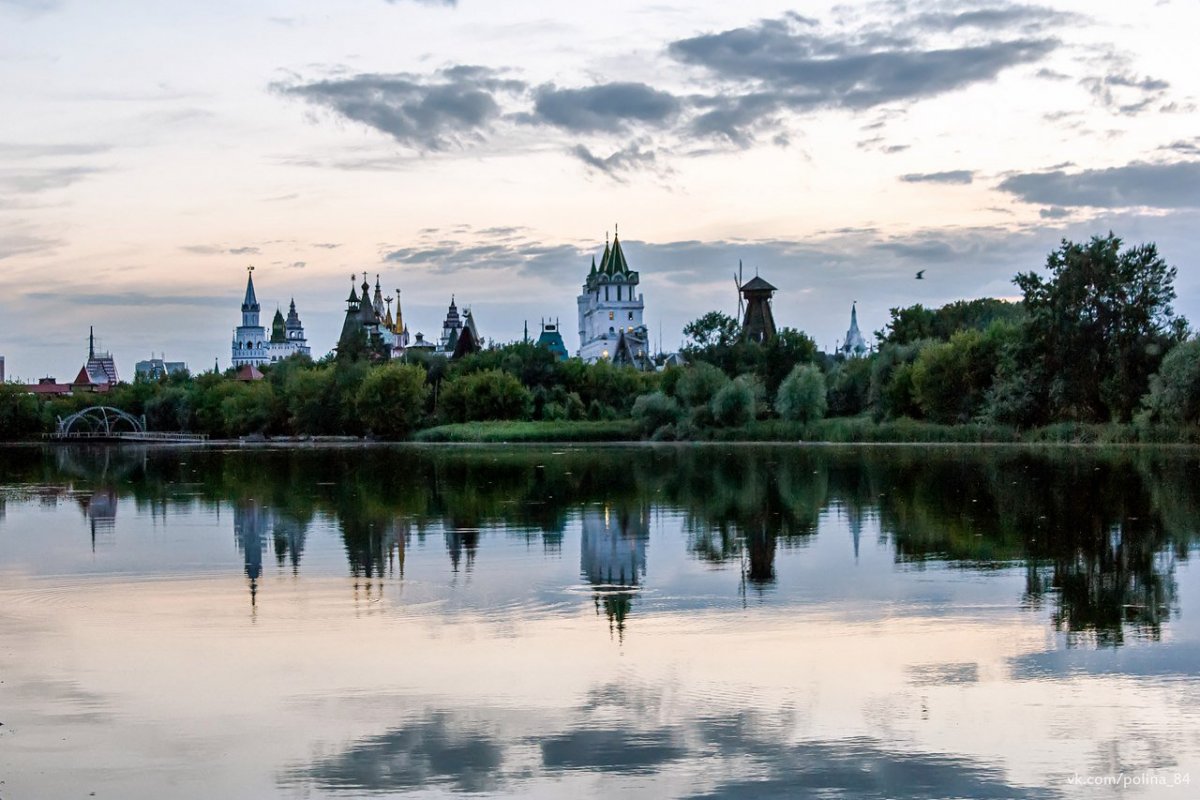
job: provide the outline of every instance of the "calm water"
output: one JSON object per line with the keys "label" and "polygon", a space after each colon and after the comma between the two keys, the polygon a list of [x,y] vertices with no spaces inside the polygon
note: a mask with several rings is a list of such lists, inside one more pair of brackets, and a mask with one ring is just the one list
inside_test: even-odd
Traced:
{"label": "calm water", "polygon": [[1195,797],[1200,793],[1200,461],[1194,452],[900,448],[671,447],[665,448],[404,448],[306,450],[6,449],[0,458],[0,798],[214,798],[501,795],[555,798],[672,797]]}

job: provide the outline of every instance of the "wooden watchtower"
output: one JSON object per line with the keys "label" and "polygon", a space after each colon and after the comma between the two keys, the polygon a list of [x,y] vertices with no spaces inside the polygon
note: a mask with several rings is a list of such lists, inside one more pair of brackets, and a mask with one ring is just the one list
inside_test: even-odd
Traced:
{"label": "wooden watchtower", "polygon": [[771,307],[771,298],[777,288],[756,275],[752,280],[739,286],[739,290],[745,302],[745,313],[742,322],[741,339],[764,343],[776,335],[776,328]]}

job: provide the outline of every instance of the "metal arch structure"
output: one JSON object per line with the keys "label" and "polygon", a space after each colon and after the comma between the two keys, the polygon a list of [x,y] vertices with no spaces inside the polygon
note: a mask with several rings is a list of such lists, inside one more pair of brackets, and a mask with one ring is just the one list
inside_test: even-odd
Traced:
{"label": "metal arch structure", "polygon": [[59,417],[55,436],[59,438],[82,437],[114,437],[123,433],[144,434],[146,430],[145,419],[136,417],[117,408],[105,406],[92,406],[63,418]]}

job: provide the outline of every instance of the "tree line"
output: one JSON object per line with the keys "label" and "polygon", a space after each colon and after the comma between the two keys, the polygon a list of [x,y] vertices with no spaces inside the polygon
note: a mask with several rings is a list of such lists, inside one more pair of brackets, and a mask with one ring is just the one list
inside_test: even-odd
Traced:
{"label": "tree line", "polygon": [[[388,362],[369,348],[354,348],[318,362],[301,356],[263,367],[264,381],[236,382],[232,371],[119,384],[102,401],[145,418],[150,429],[201,432],[214,437],[343,435],[401,439],[424,427],[480,420],[562,421],[632,419],[645,436],[660,439],[701,439],[718,430],[744,430],[770,420],[805,426],[828,416],[893,420],[914,419],[944,425],[979,423],[1025,429],[1057,423],[1140,423],[1185,426],[1200,424],[1200,344],[1173,309],[1175,272],[1150,244],[1127,247],[1112,234],[1081,243],[1064,240],[1048,257],[1043,269],[1014,276],[1023,297],[1013,302],[987,298],[953,303],[932,310],[917,305],[893,309],[871,352],[861,358],[822,353],[805,333],[784,327],[765,344],[742,339],[737,319],[713,310],[685,326],[684,365],[655,372],[557,358],[529,341],[497,346],[451,361],[429,355]],[[54,420],[97,401],[93,394],[42,400],[11,384],[0,388],[0,438],[12,440],[54,430]]]}

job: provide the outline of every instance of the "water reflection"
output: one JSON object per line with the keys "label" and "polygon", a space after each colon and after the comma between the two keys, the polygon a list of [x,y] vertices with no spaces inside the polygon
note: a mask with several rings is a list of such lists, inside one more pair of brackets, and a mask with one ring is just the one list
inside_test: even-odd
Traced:
{"label": "water reflection", "polygon": [[625,630],[625,622],[646,573],[646,550],[650,537],[649,508],[645,506],[616,506],[586,507],[581,516],[581,573],[592,587],[597,614],[603,613],[608,619],[610,629],[623,641]]}
{"label": "water reflection", "polygon": [[[142,448],[0,448],[0,633],[7,742],[21,746],[20,761],[0,761],[14,796],[84,796],[103,780],[104,796],[155,797],[168,782],[183,797],[338,796],[405,793],[681,797],[1066,797],[1065,773],[1195,766],[1200,630],[1183,608],[1195,603],[1200,460],[1189,452],[907,448],[686,447],[651,448],[367,448],[228,451]],[[110,769],[142,752],[163,774]],[[64,739],[91,756],[61,768]],[[47,775],[63,775],[71,791],[47,785]]]}
{"label": "water reflection", "polygon": [[444,540],[449,573],[471,575],[481,555],[481,542],[492,530],[539,540],[548,558],[562,553],[565,530],[579,526],[580,574],[616,635],[622,639],[647,578],[651,515],[660,511],[682,515],[687,554],[716,568],[740,569],[743,587],[759,595],[778,586],[777,551],[808,547],[827,516],[843,520],[856,559],[867,529],[890,547],[897,566],[919,570],[936,563],[982,573],[1020,565],[1027,575],[1021,603],[1031,610],[1049,608],[1052,624],[1076,642],[1118,646],[1129,638],[1154,642],[1179,611],[1175,572],[1196,542],[1200,500],[1196,458],[1178,452],[991,449],[879,448],[864,450],[730,447],[571,449],[439,449],[409,448],[235,451],[64,447],[0,450],[0,474],[6,502],[35,495],[45,504],[73,497],[86,517],[91,537],[113,537],[122,500],[163,518],[197,506],[232,508],[233,527],[253,603],[261,587],[264,553],[270,544],[278,565],[299,574],[313,520],[332,520],[341,538],[355,588],[377,594],[384,579],[404,579],[406,547],[433,532]]}

